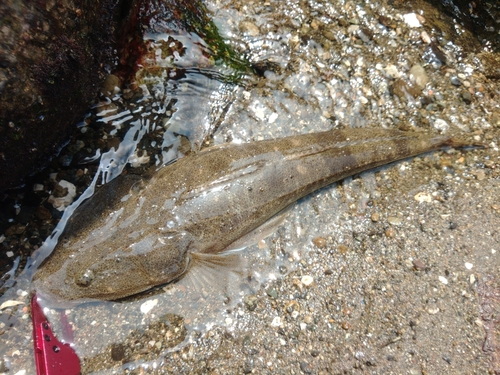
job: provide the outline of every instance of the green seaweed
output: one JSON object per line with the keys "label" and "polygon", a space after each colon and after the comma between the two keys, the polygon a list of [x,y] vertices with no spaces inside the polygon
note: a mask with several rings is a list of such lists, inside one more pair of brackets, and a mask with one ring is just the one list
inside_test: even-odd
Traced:
{"label": "green seaweed", "polygon": [[207,15],[207,11],[203,3],[197,1],[197,5],[201,11],[204,17],[201,19],[194,14],[189,12],[184,13],[186,25],[187,24],[194,28],[191,30],[204,39],[204,40],[210,48],[214,56],[216,65],[220,65],[224,64],[234,69],[239,72],[251,72],[251,65],[249,61],[238,54],[220,34],[218,29],[214,22]]}

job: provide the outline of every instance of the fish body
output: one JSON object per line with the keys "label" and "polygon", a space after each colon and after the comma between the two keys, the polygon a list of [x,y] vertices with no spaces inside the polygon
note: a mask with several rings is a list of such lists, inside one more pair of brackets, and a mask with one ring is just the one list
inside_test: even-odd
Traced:
{"label": "fish body", "polygon": [[335,130],[241,144],[226,144],[212,147],[185,157],[161,169],[146,183],[139,181],[137,177],[129,177],[128,185],[111,182],[110,187],[99,192],[76,211],[73,224],[68,227],[52,254],[42,265],[34,276],[33,285],[36,291],[63,300],[120,299],[178,279],[188,272],[196,257],[221,254],[230,245],[259,226],[297,200],[318,189],[357,173],[402,159],[447,146],[463,146],[449,137],[391,130],[361,128],[357,129]]}

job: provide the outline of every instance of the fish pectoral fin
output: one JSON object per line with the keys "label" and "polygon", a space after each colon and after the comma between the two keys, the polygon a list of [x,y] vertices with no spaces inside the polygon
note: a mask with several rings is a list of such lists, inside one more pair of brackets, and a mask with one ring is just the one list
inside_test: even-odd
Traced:
{"label": "fish pectoral fin", "polygon": [[187,274],[178,282],[192,288],[201,294],[212,293],[228,293],[229,289],[240,283],[235,282],[243,277],[245,266],[245,260],[238,254],[225,252],[220,254],[190,253],[191,260],[191,264]]}
{"label": "fish pectoral fin", "polygon": [[293,205],[292,205],[282,210],[269,219],[264,222],[264,223],[247,234],[241,237],[237,240],[224,249],[224,251],[234,251],[241,250],[247,247],[251,246],[268,237],[275,233],[279,227],[283,224]]}

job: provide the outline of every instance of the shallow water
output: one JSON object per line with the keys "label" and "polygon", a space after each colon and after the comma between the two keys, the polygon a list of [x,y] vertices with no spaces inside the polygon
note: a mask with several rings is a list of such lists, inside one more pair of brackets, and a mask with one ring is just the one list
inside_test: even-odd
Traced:
{"label": "shallow water", "polygon": [[[212,1],[207,4],[220,31],[235,48],[245,53],[252,63],[265,62],[264,77],[252,76],[236,79],[237,72],[226,66],[216,66],[209,60],[203,60],[203,43],[194,35],[147,35],[153,48],[145,60],[151,64],[139,73],[142,94],[127,101],[119,94],[95,108],[94,119],[110,126],[109,135],[118,134],[124,141],[119,149],[101,158],[101,170],[110,178],[119,174],[133,154],[139,167],[144,149],[158,168],[183,154],[186,139],[192,149],[227,142],[245,142],[330,129],[337,126],[404,127],[429,130],[460,131],[487,127],[488,120],[476,115],[471,123],[467,108],[447,107],[443,113],[430,109],[417,97],[392,95],[389,87],[398,79],[411,83],[410,70],[427,51],[420,28],[405,28],[399,12],[382,3],[335,1],[285,2],[277,1],[251,2]],[[335,238],[327,240],[338,245],[350,246],[358,241],[354,233],[364,231],[371,219],[366,215],[369,202],[384,198],[381,193],[392,187],[384,167],[377,178],[373,171],[319,191],[300,201],[287,215],[284,223],[269,237],[242,251],[247,265],[242,275],[233,275],[232,290],[217,291],[196,289],[185,280],[134,301],[90,304],[65,310],[75,332],[75,348],[84,364],[84,373],[121,373],[124,368],[160,369],[165,353],[175,351],[189,341],[194,342],[212,325],[225,325],[230,332],[243,324],[241,299],[292,270],[310,262],[309,253],[316,250],[311,240],[325,233],[335,234]],[[3,310],[2,321],[8,329],[6,335],[12,349],[1,351],[13,374],[23,370],[34,374],[32,351],[30,317],[21,307]],[[469,79],[476,68],[474,60],[462,61],[459,49],[450,42],[444,45],[456,72]],[[439,101],[455,94],[439,88],[439,67],[425,66],[430,82],[424,91],[424,96],[433,95]],[[20,300],[27,304],[28,276],[26,271],[0,300]],[[176,41],[187,47],[187,54],[167,60],[162,53],[162,46]],[[109,353],[117,343],[127,350],[128,357],[115,362],[109,360]],[[47,306],[46,313],[60,338],[59,312]],[[398,20],[400,29],[387,27],[378,21],[381,16]],[[397,165],[397,174],[405,177],[407,162]],[[182,71],[182,77],[172,80],[176,73]],[[102,176],[97,176],[95,182],[100,183]],[[441,116],[447,120],[444,128]],[[319,273],[323,266],[315,265]]]}

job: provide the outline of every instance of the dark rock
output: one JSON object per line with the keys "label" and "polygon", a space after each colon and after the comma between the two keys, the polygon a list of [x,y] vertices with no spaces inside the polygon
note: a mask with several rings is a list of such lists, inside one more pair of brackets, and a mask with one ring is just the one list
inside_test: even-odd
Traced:
{"label": "dark rock", "polygon": [[451,84],[458,87],[459,86],[461,86],[461,82],[459,78],[455,76],[452,76],[450,79]]}
{"label": "dark rock", "polygon": [[246,374],[247,374],[251,373],[254,367],[254,362],[253,358],[250,358],[246,360],[243,368],[243,373]]}
{"label": "dark rock", "polygon": [[301,361],[300,363],[300,367],[301,371],[305,373],[306,374],[310,374],[312,371],[310,364],[305,361]]}
{"label": "dark rock", "polygon": [[448,14],[467,29],[473,34],[477,35],[479,40],[488,41],[498,50],[500,47],[500,34],[498,34],[498,20],[500,16],[500,4],[498,1],[478,0],[473,1],[467,0],[442,0],[439,2],[432,0],[427,0],[428,2],[439,6],[443,12]]}
{"label": "dark rock", "polygon": [[311,352],[311,356],[315,357],[319,356],[320,352],[317,350],[312,350]]}
{"label": "dark rock", "polygon": [[494,53],[490,52],[483,52],[477,55],[480,60],[482,65],[482,69],[486,77],[493,79],[500,79],[500,53],[498,52]]}
{"label": "dark rock", "polygon": [[23,206],[20,212],[16,217],[16,221],[23,224],[28,224],[32,218],[37,208],[32,206]]}
{"label": "dark rock", "polygon": [[19,186],[25,177],[45,165],[67,139],[94,99],[109,66],[112,62],[112,48],[115,0],[70,0],[62,2],[7,1],[0,2],[0,12],[4,31],[0,35],[0,191]]}
{"label": "dark rock", "polygon": [[125,356],[125,349],[123,345],[119,344],[115,344],[111,346],[111,358],[115,361],[121,361]]}
{"label": "dark rock", "polygon": [[470,92],[465,92],[462,94],[462,98],[465,103],[470,104],[472,101],[472,96]]}
{"label": "dark rock", "polygon": [[51,212],[46,208],[43,206],[39,206],[37,209],[36,214],[35,214],[38,219],[43,220],[48,220],[52,218]]}
{"label": "dark rock", "polygon": [[9,237],[14,235],[18,235],[23,234],[26,228],[25,225],[21,224],[16,224],[6,229],[8,230],[5,231],[5,236]]}

